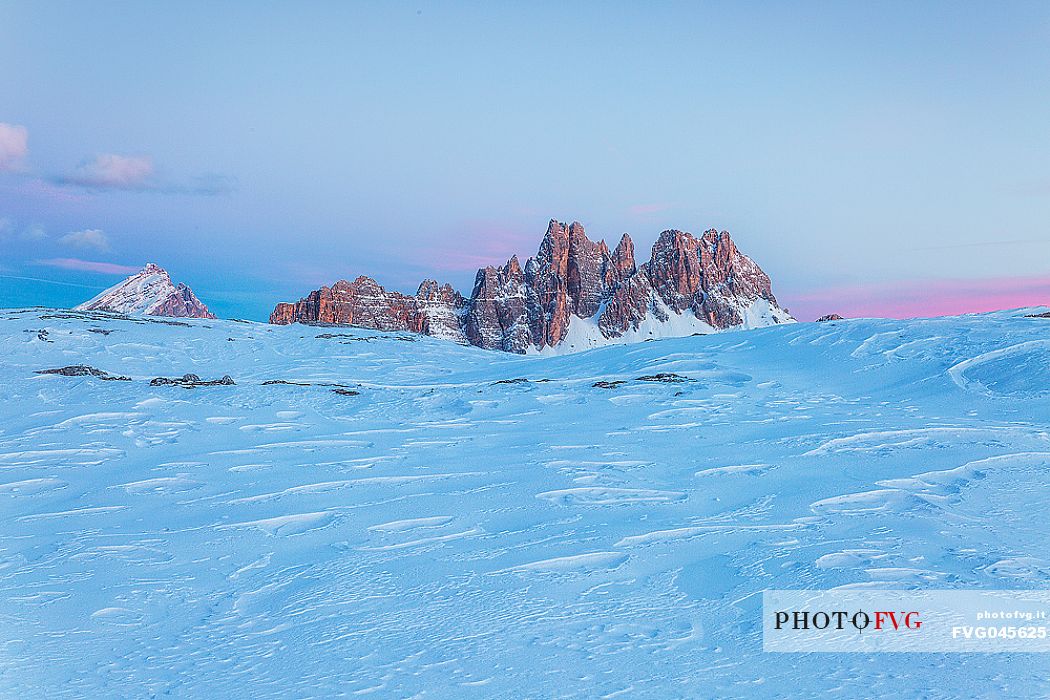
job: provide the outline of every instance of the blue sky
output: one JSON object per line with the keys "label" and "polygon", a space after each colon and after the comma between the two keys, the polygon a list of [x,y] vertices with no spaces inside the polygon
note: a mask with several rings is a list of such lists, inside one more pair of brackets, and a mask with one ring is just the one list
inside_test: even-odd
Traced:
{"label": "blue sky", "polygon": [[412,292],[422,277],[437,277],[469,293],[476,267],[534,253],[549,218],[582,221],[594,239],[632,233],[642,259],[661,229],[725,229],[772,275],[780,301],[804,318],[825,312],[906,315],[1050,302],[1050,9],[1047,3],[263,3],[177,3],[0,2],[0,148],[0,306],[73,304],[120,279],[124,270],[153,260],[187,283],[220,315],[264,319],[276,301],[297,298],[323,283],[367,273],[390,287]]}

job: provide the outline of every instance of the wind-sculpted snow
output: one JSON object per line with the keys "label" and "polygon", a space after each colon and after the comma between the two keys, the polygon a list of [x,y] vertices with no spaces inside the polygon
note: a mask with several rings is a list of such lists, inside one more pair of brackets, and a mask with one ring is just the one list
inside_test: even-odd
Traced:
{"label": "wind-sculpted snow", "polygon": [[[0,697],[323,698],[362,695],[393,698],[948,697],[1047,696],[1049,664],[1037,655],[925,655],[894,661],[868,655],[766,654],[761,651],[760,591],[770,588],[1045,588],[1050,582],[1045,486],[1050,468],[1050,408],[1046,390],[1050,324],[1023,311],[922,321],[837,321],[609,347],[547,359],[491,352],[406,333],[190,320],[173,325],[97,313],[0,310]],[[235,384],[150,385],[155,377],[231,377]],[[81,364],[129,381],[36,372]]]}

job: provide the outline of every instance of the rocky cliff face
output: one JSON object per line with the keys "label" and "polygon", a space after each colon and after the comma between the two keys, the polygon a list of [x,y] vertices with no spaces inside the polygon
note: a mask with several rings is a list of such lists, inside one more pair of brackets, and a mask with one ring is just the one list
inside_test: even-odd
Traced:
{"label": "rocky cliff face", "polygon": [[557,349],[579,350],[603,344],[718,330],[733,327],[754,327],[795,320],[776,303],[769,278],[753,260],[739,252],[728,233],[709,230],[698,238],[678,230],[663,231],[653,248],[650,262],[637,267],[632,239],[625,233],[612,253],[604,241],[591,241],[580,223],[566,224],[552,220],[536,255],[522,267],[515,255],[503,266],[479,269],[470,298],[466,300],[449,286],[426,280],[413,297],[387,291],[367,277],[322,288],[296,303],[279,303],[271,317],[272,324],[297,322],[358,325],[377,329],[419,332],[487,348],[519,353]]}
{"label": "rocky cliff face", "polygon": [[465,336],[470,343],[479,347],[519,352],[518,348],[526,347],[531,338],[530,322],[532,318],[529,305],[528,290],[525,285],[524,275],[516,255],[502,268],[492,266],[479,270],[467,309],[464,326]]}
{"label": "rocky cliff face", "polygon": [[215,318],[204,304],[197,298],[189,287],[182,283],[174,286],[167,271],[155,264],[149,262],[142,270],[110,288],[88,301],[76,306],[74,310],[87,311],[107,311],[120,313],[189,318]]}
{"label": "rocky cliff face", "polygon": [[441,285],[430,279],[421,283],[415,296],[409,296],[385,289],[374,280],[366,276],[361,276],[352,282],[340,280],[330,287],[323,287],[294,303],[279,303],[269,319],[272,324],[306,323],[359,326],[381,330],[399,330],[425,334],[465,342],[461,319],[465,306],[463,297],[448,285]]}

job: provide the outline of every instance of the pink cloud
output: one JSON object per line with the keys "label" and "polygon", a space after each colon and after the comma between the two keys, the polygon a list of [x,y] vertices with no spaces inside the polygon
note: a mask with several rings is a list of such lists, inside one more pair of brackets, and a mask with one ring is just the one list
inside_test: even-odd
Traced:
{"label": "pink cloud", "polygon": [[89,161],[83,162],[73,173],[56,179],[59,184],[79,186],[90,189],[113,189],[136,190],[149,188],[154,172],[154,166],[151,158],[144,156],[124,156],[113,154],[102,154]]}
{"label": "pink cloud", "polygon": [[0,171],[16,171],[21,169],[23,161],[28,153],[28,133],[26,127],[5,123],[0,123]]}
{"label": "pink cloud", "polygon": [[1050,304],[1050,277],[1018,277],[965,280],[904,281],[895,283],[865,284],[842,286],[793,295],[785,295],[780,301],[786,304],[799,320],[811,320],[824,314],[837,313],[845,317],[871,317],[910,318],[965,314]]}
{"label": "pink cloud", "polygon": [[534,232],[526,233],[486,222],[473,222],[468,224],[454,236],[449,237],[449,247],[432,247],[419,250],[419,254],[413,262],[428,269],[447,272],[470,271],[491,265],[504,265],[511,256],[522,251],[534,251],[538,244],[538,238]]}
{"label": "pink cloud", "polygon": [[116,275],[127,275],[137,272],[139,268],[105,262],[90,261],[74,258],[53,258],[51,259],[36,260],[37,264],[64,269]]}

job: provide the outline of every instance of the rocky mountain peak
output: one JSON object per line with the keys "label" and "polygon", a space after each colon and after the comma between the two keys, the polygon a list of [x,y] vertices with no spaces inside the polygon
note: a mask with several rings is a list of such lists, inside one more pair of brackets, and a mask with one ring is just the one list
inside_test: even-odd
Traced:
{"label": "rocky mountain peak", "polygon": [[147,263],[143,269],[73,309],[83,311],[108,311],[117,313],[188,318],[216,318],[199,299],[188,286],[182,283],[175,286],[166,270],[154,263]]}
{"label": "rocky mountain peak", "polygon": [[625,269],[629,268],[633,271],[635,266],[634,251],[634,244],[629,234],[624,233],[612,254],[613,259],[617,262],[618,267]]}
{"label": "rocky mountain peak", "polygon": [[522,269],[518,259],[517,255],[513,255],[503,269],[503,273],[505,276],[512,277],[520,276],[522,273]]}
{"label": "rocky mountain peak", "polygon": [[458,292],[449,284],[442,284],[432,279],[425,279],[419,286],[416,293],[417,299],[426,299],[432,301],[447,300],[462,299]]}

